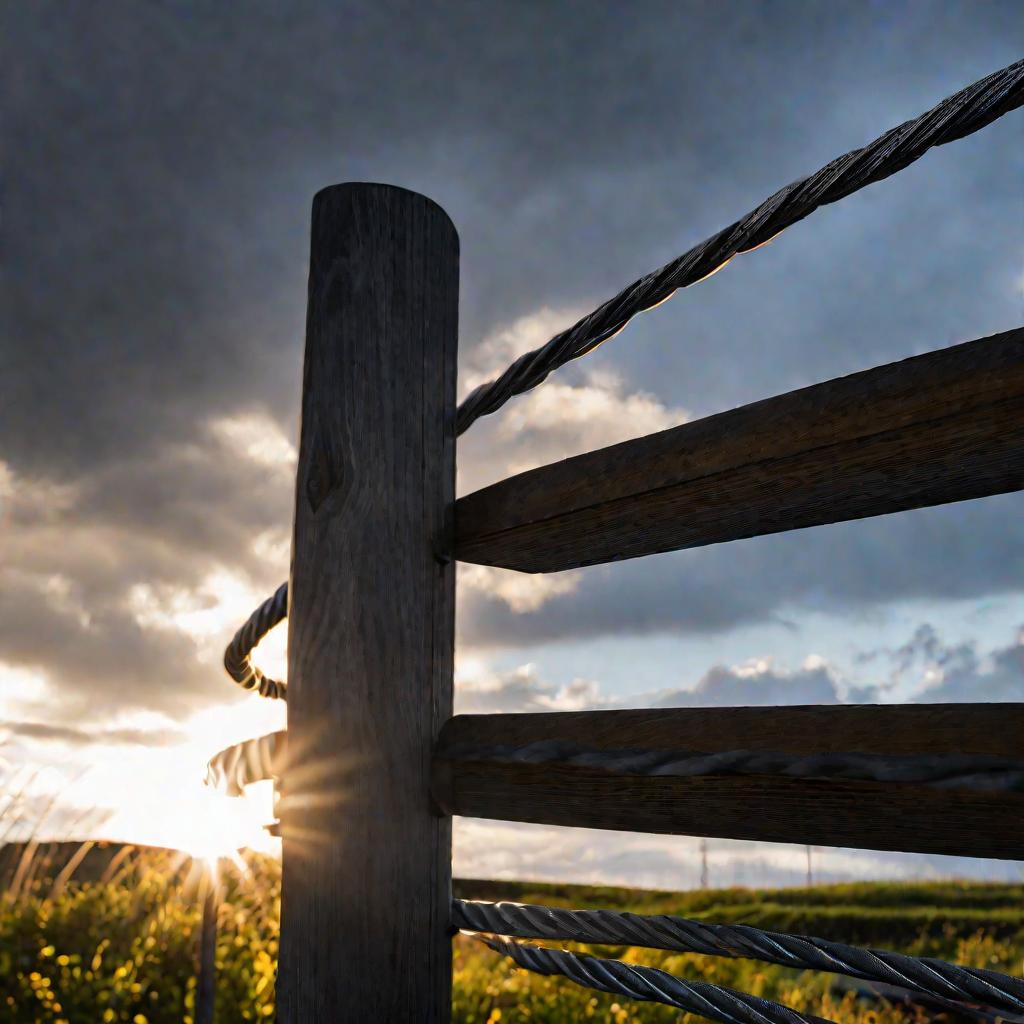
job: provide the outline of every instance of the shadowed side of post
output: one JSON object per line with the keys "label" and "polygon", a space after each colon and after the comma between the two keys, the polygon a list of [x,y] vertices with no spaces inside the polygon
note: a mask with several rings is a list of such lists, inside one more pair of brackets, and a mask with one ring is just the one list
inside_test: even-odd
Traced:
{"label": "shadowed side of post", "polygon": [[454,630],[454,566],[448,556],[454,496],[458,262],[458,235],[444,211],[421,195],[379,184],[347,184],[324,189],[314,199],[306,341],[289,615],[289,757],[281,809],[284,855],[278,1018],[284,1024],[345,1020],[447,1022],[450,1018],[451,954],[448,920],[450,893],[450,821],[434,812],[429,799],[430,755],[441,725],[451,715]]}

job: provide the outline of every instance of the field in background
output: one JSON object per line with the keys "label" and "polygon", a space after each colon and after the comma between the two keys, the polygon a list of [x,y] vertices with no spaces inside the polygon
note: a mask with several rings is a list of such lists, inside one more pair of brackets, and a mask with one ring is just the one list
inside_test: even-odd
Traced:
{"label": "field in background", "polygon": [[[68,878],[67,865],[78,845],[25,852],[12,846],[0,850],[0,881],[5,893],[0,909],[0,1021],[14,1024],[129,1022],[140,1024],[191,1024],[194,1003],[196,951],[200,914],[201,867],[179,853],[108,846],[92,848]],[[738,922],[955,960],[1020,975],[1024,956],[1024,886],[949,882],[922,884],[868,883],[779,890],[733,889],[670,893],[612,888],[461,880],[456,896],[676,914],[716,921]],[[698,1020],[664,1007],[623,1003],[559,980],[533,977],[513,969],[468,937],[456,940],[454,1020],[458,1024],[492,1024],[525,1021],[558,1024],[589,1020],[631,1024]],[[251,856],[221,870],[223,893],[218,932],[218,1022],[272,1021],[280,875],[276,860]],[[894,1006],[833,976],[802,973],[746,961],[606,947],[591,951],[746,990],[846,1024],[894,1024],[900,1022],[995,1020],[991,1017],[950,1017],[921,1006]]]}

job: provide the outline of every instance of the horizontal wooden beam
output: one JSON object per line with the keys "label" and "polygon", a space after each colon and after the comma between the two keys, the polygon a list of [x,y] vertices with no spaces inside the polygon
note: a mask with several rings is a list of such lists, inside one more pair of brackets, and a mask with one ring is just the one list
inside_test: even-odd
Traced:
{"label": "horizontal wooden beam", "polygon": [[456,716],[443,727],[434,761],[433,798],[448,814],[576,827],[1024,860],[1024,793],[938,788],[921,784],[785,778],[771,775],[680,777],[640,777],[565,765],[509,763],[501,758],[455,759],[456,752],[554,741],[591,750],[775,751],[798,754],[847,753],[886,755],[976,754],[1020,760],[1024,735],[1024,704],[854,705],[757,708],[718,708]]}
{"label": "horizontal wooden beam", "polygon": [[1024,489],[1024,327],[823,383],[516,475],[460,499],[455,505],[457,559],[530,572],[549,572]]}

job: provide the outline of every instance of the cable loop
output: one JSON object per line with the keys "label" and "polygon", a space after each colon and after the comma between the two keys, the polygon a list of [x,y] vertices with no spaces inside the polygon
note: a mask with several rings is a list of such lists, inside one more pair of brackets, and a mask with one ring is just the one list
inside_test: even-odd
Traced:
{"label": "cable loop", "polygon": [[269,631],[286,618],[288,606],[288,583],[284,582],[273,595],[261,604],[235,634],[224,653],[224,667],[230,677],[246,690],[257,690],[260,696],[275,699],[287,700],[287,684],[267,676],[251,662],[251,654],[259,642]]}

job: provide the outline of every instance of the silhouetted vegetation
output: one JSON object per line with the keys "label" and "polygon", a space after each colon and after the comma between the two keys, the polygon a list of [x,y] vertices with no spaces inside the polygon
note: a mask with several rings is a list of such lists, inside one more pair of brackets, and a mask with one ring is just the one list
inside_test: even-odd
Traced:
{"label": "silhouetted vegetation", "polygon": [[[88,1024],[110,1022],[141,1024],[192,1024],[202,865],[171,851],[142,850],[118,857],[118,848],[106,848],[84,864],[82,877],[60,878],[67,856],[22,873],[19,891],[12,891],[10,873],[0,915],[0,1021],[16,1024]],[[868,883],[776,890],[726,889],[676,893],[601,887],[464,880],[456,883],[457,896],[590,907],[600,906],[753,924],[939,957],[1018,974],[1024,954],[1024,886],[949,882],[918,884]],[[252,854],[237,864],[221,862],[217,950],[217,1022],[272,1021],[279,907],[280,864]],[[559,1024],[587,1020],[632,1024],[697,1020],[665,1007],[624,1003],[561,980],[530,976],[512,968],[471,938],[459,937],[455,951],[454,1021],[458,1024],[535,1021]],[[856,988],[839,989],[835,976],[797,972],[754,962],[601,946],[590,951],[753,992],[846,1024],[884,1024],[942,1019],[934,1012],[862,998]]]}

